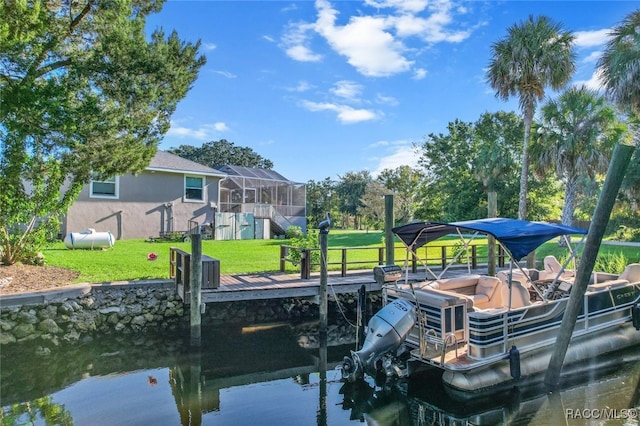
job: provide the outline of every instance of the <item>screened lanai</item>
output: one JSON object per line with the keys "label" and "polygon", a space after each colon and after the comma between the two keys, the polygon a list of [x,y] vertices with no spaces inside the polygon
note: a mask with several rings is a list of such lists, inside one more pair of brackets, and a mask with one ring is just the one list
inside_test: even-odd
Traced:
{"label": "screened lanai", "polygon": [[292,182],[273,170],[235,166],[222,166],[216,168],[228,175],[220,184],[220,199],[218,211],[222,213],[251,213],[257,218],[271,219],[272,230],[284,232],[288,226],[294,225],[299,226],[306,232],[306,191],[305,184]]}

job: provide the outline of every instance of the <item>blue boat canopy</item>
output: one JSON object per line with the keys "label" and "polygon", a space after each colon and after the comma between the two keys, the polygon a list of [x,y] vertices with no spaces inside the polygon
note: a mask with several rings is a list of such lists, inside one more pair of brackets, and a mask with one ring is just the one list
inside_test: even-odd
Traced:
{"label": "blue boat canopy", "polygon": [[494,236],[511,254],[515,260],[519,260],[545,242],[559,236],[577,234],[585,235],[587,231],[583,229],[559,224],[536,222],[506,218],[490,218],[449,223],[431,222],[417,222],[393,228],[393,231],[408,248],[414,251],[424,245],[451,233],[472,231]]}

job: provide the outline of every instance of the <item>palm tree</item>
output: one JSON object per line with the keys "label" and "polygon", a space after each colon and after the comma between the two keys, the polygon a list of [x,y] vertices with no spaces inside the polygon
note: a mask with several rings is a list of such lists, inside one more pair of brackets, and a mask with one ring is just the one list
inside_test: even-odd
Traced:
{"label": "palm tree", "polygon": [[[636,10],[625,17],[621,23],[612,30],[603,55],[598,62],[601,77],[607,94],[617,105],[623,111],[628,112],[628,124],[636,146],[640,145],[640,10]],[[639,185],[640,179],[640,153],[635,152],[621,188],[635,204],[640,197]]]}
{"label": "palm tree", "polygon": [[583,86],[570,88],[557,99],[549,100],[541,109],[541,117],[535,138],[536,143],[531,146],[531,156],[535,171],[541,174],[553,169],[565,188],[565,197],[562,212],[562,223],[571,226],[578,195],[584,190],[588,179],[595,180],[597,174],[606,172],[614,145],[625,135],[626,129],[616,118],[615,111],[605,98]]}
{"label": "palm tree", "polygon": [[573,47],[574,35],[569,31],[565,31],[560,24],[554,23],[549,17],[541,16],[535,18],[531,15],[528,20],[512,26],[508,30],[508,35],[491,46],[492,58],[487,73],[488,84],[496,91],[496,97],[505,100],[512,96],[519,95],[519,104],[523,114],[524,134],[518,215],[519,219],[526,219],[527,211],[527,185],[529,170],[529,158],[528,152],[530,131],[537,103],[543,100],[546,86],[558,90],[565,86],[575,71],[575,53]]}
{"label": "palm tree", "polygon": [[640,10],[636,10],[627,16],[620,25],[614,28],[610,34],[611,38],[607,44],[605,51],[598,63],[604,85],[607,93],[620,108],[636,115],[640,113]]}
{"label": "palm tree", "polygon": [[[521,118],[514,113],[500,112],[493,113],[483,113],[475,124],[475,138],[477,145],[477,154],[472,166],[476,177],[480,181],[487,192],[487,207],[488,217],[496,217],[498,210],[497,195],[499,187],[504,187],[506,181],[516,173],[518,160],[515,149],[522,140],[523,127]],[[495,275],[496,271],[495,246],[495,238],[488,236],[488,275]]]}

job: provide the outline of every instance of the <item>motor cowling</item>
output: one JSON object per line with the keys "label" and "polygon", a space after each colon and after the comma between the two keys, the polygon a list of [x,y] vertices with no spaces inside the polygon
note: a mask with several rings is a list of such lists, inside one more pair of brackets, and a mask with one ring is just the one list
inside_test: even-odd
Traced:
{"label": "motor cowling", "polygon": [[416,313],[415,306],[409,301],[402,299],[396,299],[376,313],[368,323],[366,337],[362,347],[359,351],[351,351],[351,357],[345,357],[342,366],[342,378],[351,381],[363,377],[365,373],[374,378],[380,366],[380,362],[385,355],[396,352],[402,344],[416,322]]}

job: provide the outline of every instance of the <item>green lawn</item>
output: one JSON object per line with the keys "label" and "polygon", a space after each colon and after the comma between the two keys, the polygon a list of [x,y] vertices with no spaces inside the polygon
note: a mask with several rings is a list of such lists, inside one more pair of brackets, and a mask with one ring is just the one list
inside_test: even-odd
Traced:
{"label": "green lawn", "polygon": [[[169,247],[175,247],[191,252],[191,243],[163,242],[147,242],[143,240],[118,240],[113,248],[105,250],[71,250],[66,248],[62,242],[57,242],[43,250],[47,265],[58,266],[80,271],[78,282],[100,282],[145,279],[165,279],[169,277]],[[280,244],[290,244],[290,240],[257,240],[223,241],[203,240],[203,254],[219,259],[222,274],[280,271]],[[352,264],[349,269],[371,269],[377,264],[378,248],[383,246],[383,233],[379,231],[366,232],[332,230],[328,236],[330,269],[339,270],[343,252],[334,248],[351,247],[347,252],[347,262],[360,262]],[[640,262],[640,249],[633,247],[602,246],[601,254],[622,257],[625,262]],[[564,251],[555,241],[539,247],[536,258],[541,259],[548,254],[553,254],[560,259]],[[441,251],[440,247],[428,248],[427,256],[430,264],[438,264]],[[457,238],[438,240],[438,244],[452,245],[447,249],[448,257],[456,250],[453,246],[458,243]],[[405,252],[398,243],[395,253],[395,261],[404,261]],[[479,247],[478,257],[486,259],[486,247]],[[153,252],[159,256],[155,262],[147,260],[148,254]],[[299,272],[298,266],[287,263],[289,272]],[[419,253],[422,258],[426,255],[424,247]],[[475,243],[482,244],[484,240],[478,239]]]}

